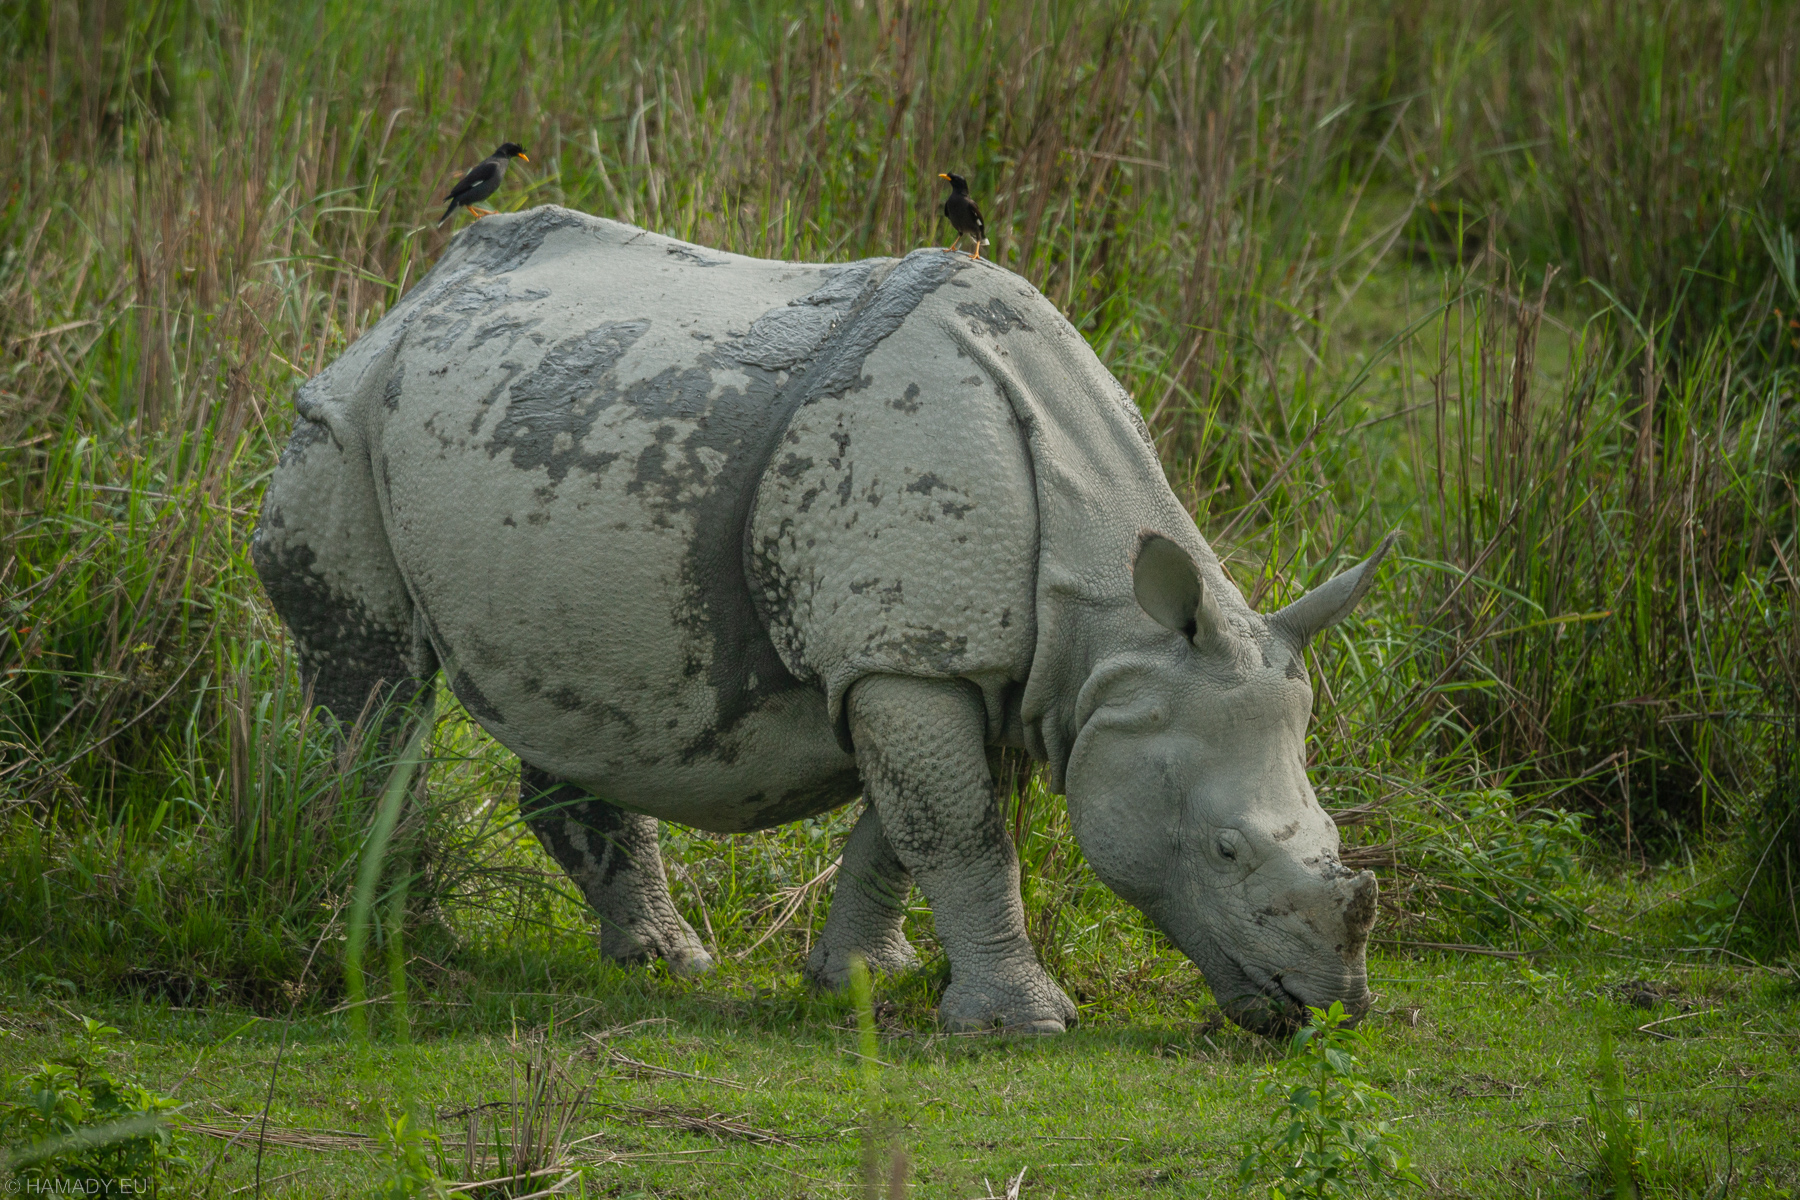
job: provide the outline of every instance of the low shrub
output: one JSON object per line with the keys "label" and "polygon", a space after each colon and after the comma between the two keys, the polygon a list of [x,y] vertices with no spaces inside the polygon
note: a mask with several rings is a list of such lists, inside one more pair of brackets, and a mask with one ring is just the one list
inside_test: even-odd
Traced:
{"label": "low shrub", "polygon": [[1242,1144],[1237,1180],[1243,1191],[1267,1190],[1269,1200],[1342,1197],[1368,1198],[1395,1195],[1400,1187],[1421,1182],[1402,1146],[1385,1121],[1372,1119],[1378,1102],[1394,1100],[1390,1094],[1374,1086],[1354,1053],[1366,1046],[1368,1034],[1347,1027],[1348,1017],[1340,1001],[1327,1009],[1311,1008],[1311,1022],[1294,1035],[1288,1058],[1260,1072],[1256,1082],[1257,1097],[1282,1101],[1269,1118],[1269,1131]]}
{"label": "low shrub", "polygon": [[107,1069],[108,1042],[120,1034],[117,1028],[83,1016],[80,1031],[69,1037],[65,1054],[8,1081],[0,1103],[0,1139],[7,1147],[7,1167],[26,1190],[94,1195],[159,1194],[163,1186],[190,1167],[165,1116],[178,1108],[175,1100]]}

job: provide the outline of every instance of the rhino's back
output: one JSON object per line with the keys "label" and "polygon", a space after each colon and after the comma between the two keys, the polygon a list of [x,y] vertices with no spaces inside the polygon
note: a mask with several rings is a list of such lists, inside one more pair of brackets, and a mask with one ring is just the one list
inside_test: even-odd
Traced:
{"label": "rhino's back", "polygon": [[743,259],[556,209],[477,223],[389,320],[391,359],[373,436],[389,541],[460,697],[487,729],[531,763],[626,805],[706,828],[753,828],[828,808],[857,794],[853,762],[834,740],[820,693],[785,669],[756,614],[743,575],[743,535],[754,490],[821,347],[892,264],[884,259],[831,268]]}

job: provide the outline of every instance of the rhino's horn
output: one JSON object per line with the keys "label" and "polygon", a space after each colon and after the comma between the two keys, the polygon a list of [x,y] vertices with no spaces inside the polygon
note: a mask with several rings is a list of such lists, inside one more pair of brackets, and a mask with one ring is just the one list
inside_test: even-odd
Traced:
{"label": "rhino's horn", "polygon": [[1182,634],[1197,648],[1203,648],[1220,634],[1226,625],[1216,600],[1206,589],[1197,568],[1189,554],[1173,541],[1159,534],[1146,531],[1141,537],[1133,568],[1133,581],[1136,598],[1146,613],[1164,627]]}
{"label": "rhino's horn", "polygon": [[1377,567],[1397,540],[1397,534],[1389,533],[1370,557],[1361,563],[1339,574],[1278,611],[1269,618],[1271,628],[1298,649],[1321,630],[1342,620],[1355,608],[1374,581]]}

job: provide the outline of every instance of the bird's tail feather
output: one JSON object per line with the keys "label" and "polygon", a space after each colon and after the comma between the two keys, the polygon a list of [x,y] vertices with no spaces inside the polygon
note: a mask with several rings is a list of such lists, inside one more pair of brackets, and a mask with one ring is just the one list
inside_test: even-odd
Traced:
{"label": "bird's tail feather", "polygon": [[443,215],[435,225],[439,228],[450,219],[456,209],[457,205],[453,200],[447,207]]}

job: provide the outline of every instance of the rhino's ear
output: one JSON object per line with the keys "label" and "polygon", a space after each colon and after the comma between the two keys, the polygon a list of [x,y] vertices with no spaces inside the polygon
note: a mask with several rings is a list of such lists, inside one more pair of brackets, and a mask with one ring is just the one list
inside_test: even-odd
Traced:
{"label": "rhino's ear", "polygon": [[1397,534],[1389,533],[1373,554],[1363,562],[1339,574],[1280,610],[1269,618],[1270,627],[1297,649],[1321,630],[1340,621],[1351,613],[1374,581],[1377,568],[1397,539]]}
{"label": "rhino's ear", "polygon": [[1224,624],[1215,599],[1206,590],[1196,566],[1186,551],[1169,539],[1158,534],[1147,532],[1142,535],[1133,567],[1133,580],[1136,599],[1147,614],[1164,627],[1183,634],[1196,647],[1203,646],[1218,635]]}

